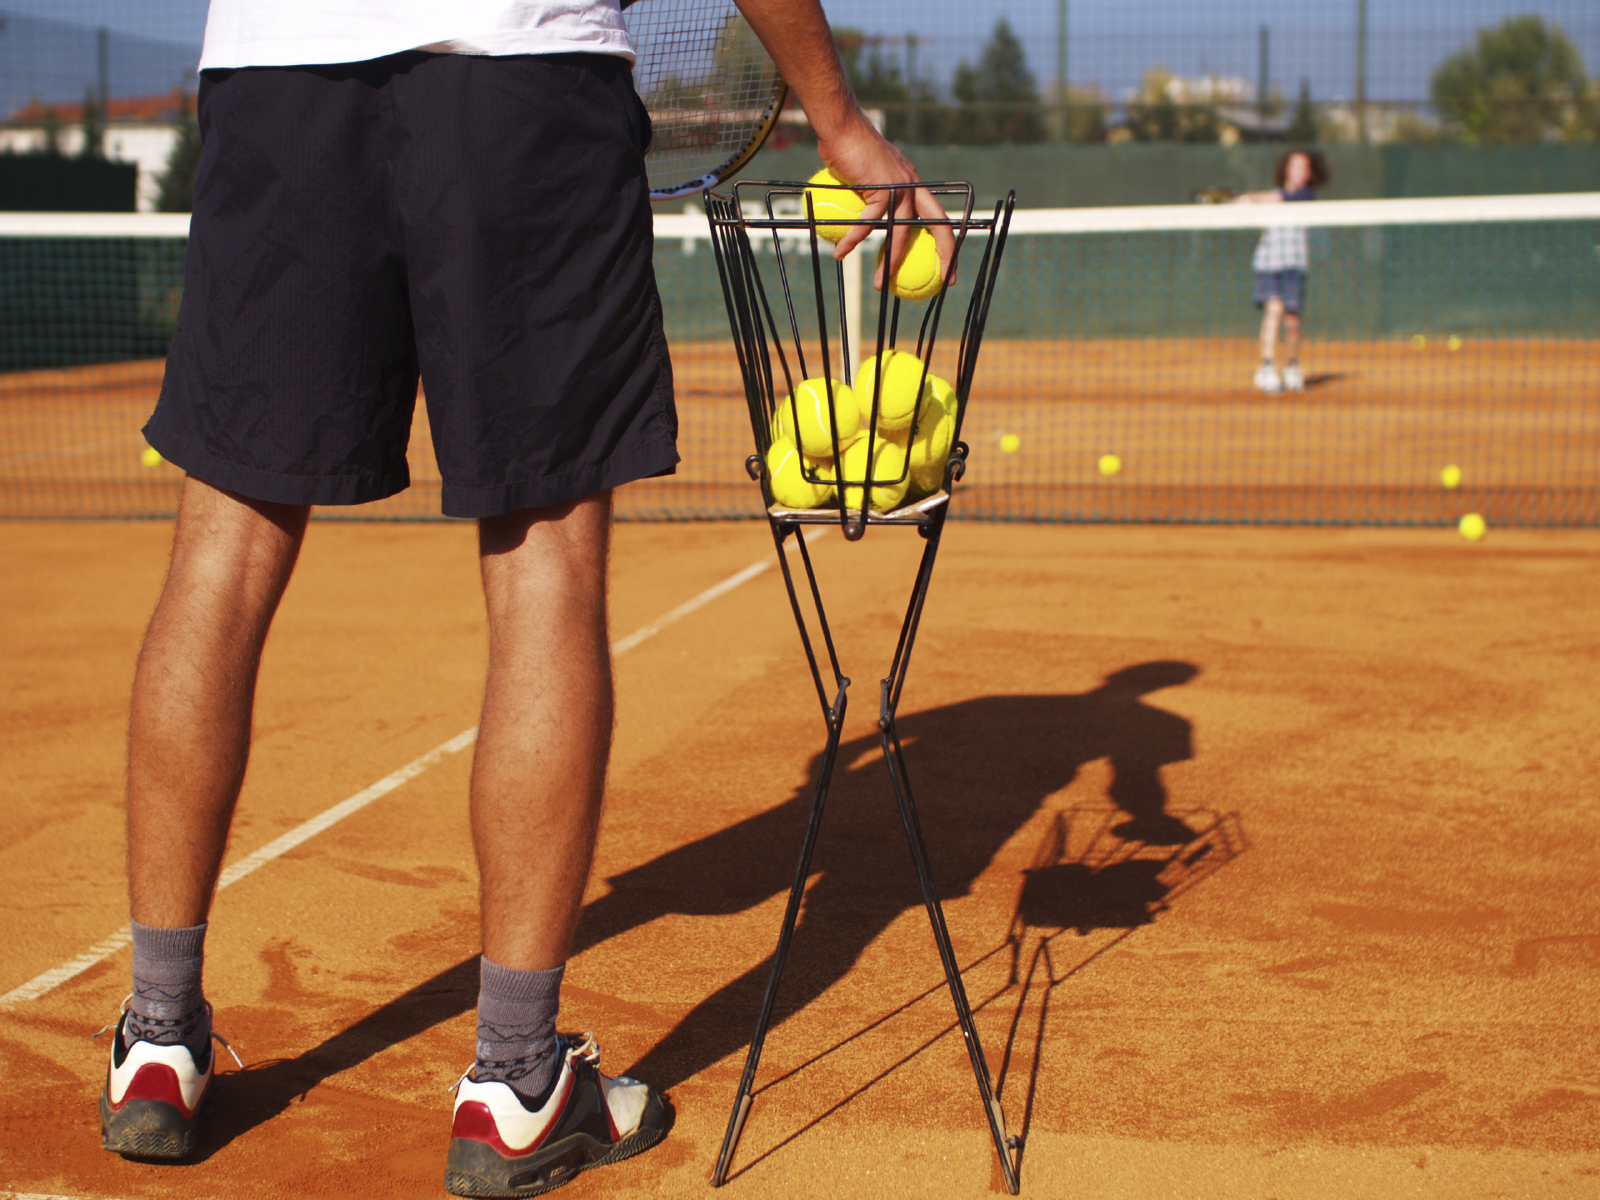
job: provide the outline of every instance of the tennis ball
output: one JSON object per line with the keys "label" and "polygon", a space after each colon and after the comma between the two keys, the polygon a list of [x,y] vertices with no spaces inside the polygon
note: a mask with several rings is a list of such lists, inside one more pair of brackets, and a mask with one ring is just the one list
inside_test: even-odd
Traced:
{"label": "tennis ball", "polygon": [[928,377],[928,384],[931,389],[934,397],[953,418],[959,415],[959,400],[952,385],[942,378],[930,373]]}
{"label": "tennis ball", "polygon": [[141,452],[140,459],[143,466],[147,468],[153,468],[160,465],[163,461],[161,454],[152,447],[147,447]]}
{"label": "tennis ball", "polygon": [[1452,335],[1447,339],[1447,347],[1449,351],[1454,352],[1459,351],[1463,342],[1458,336]]}
{"label": "tennis ball", "polygon": [[[859,219],[865,207],[865,200],[855,191],[842,189],[837,186],[807,187],[805,194],[811,198],[812,211],[817,219],[817,235],[832,243],[837,243],[849,232],[850,226],[843,224],[822,224],[826,218],[835,221]],[[825,167],[812,176],[808,182],[814,185],[838,185],[842,182]]]}
{"label": "tennis ball", "polygon": [[[926,228],[918,228],[912,238],[910,247],[890,282],[890,292],[904,299],[919,300],[928,298],[938,293],[943,288],[944,278],[934,237]],[[880,249],[878,262],[882,264],[888,243]]]}
{"label": "tennis ball", "polygon": [[945,471],[954,437],[955,425],[955,413],[943,405],[930,406],[920,421],[909,448],[908,456],[910,467],[910,492],[920,495],[931,494],[943,486]]}
{"label": "tennis ball", "polygon": [[1112,477],[1118,475],[1122,468],[1122,463],[1119,457],[1114,454],[1107,453],[1100,456],[1097,465],[1100,475],[1107,477]]}
{"label": "tennis ball", "polygon": [[[798,423],[798,446],[805,454],[813,458],[832,458],[834,453],[832,431],[836,426],[841,452],[846,443],[855,436],[860,426],[860,411],[856,397],[851,388],[839,379],[832,380],[832,402],[830,406],[827,381],[820,377],[805,381],[795,389],[793,397]],[[784,422],[789,419],[785,404]]]}
{"label": "tennis ball", "polygon": [[[873,439],[872,462],[868,462],[868,438],[860,438],[845,452],[839,465],[838,478],[844,482],[846,508],[860,509],[862,486],[849,487],[848,480],[896,480],[906,471],[906,450],[901,444],[887,438]],[[898,507],[907,493],[910,481],[908,477],[896,483],[887,483],[871,488],[869,507],[875,511],[886,512]]]}
{"label": "tennis ball", "polygon": [[827,500],[832,489],[824,485],[811,483],[804,478],[803,469],[805,464],[797,446],[791,439],[773,440],[766,459],[774,500],[784,508],[807,509],[818,507]]}
{"label": "tennis ball", "polygon": [[1006,433],[1001,436],[999,445],[1002,452],[1009,455],[1013,455],[1019,452],[1021,444],[1021,439],[1017,434]]}
{"label": "tennis ball", "polygon": [[[927,392],[923,379],[924,365],[914,354],[891,349],[881,355],[864,361],[857,373],[855,389],[863,425],[871,420],[874,385],[881,366],[882,381],[878,397],[878,430],[885,431],[908,429],[911,425],[917,408],[919,397]],[[927,398],[923,400],[924,408],[931,400],[931,393],[927,393]]]}
{"label": "tennis ball", "polygon": [[1457,466],[1453,464],[1444,467],[1441,471],[1439,476],[1441,485],[1448,490],[1458,488],[1462,480],[1462,470]]}
{"label": "tennis ball", "polygon": [[1426,349],[1427,339],[1424,334],[1414,334],[1411,340],[1414,347],[1418,350]]}
{"label": "tennis ball", "polygon": [[1462,537],[1471,542],[1479,541],[1484,537],[1487,530],[1487,524],[1483,517],[1476,513],[1469,513],[1459,518],[1458,529]]}

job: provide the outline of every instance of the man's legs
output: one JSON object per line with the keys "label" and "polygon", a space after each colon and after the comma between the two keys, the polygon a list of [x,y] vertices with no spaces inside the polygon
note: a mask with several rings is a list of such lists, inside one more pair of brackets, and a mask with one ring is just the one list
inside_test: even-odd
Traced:
{"label": "man's legs", "polygon": [[508,1083],[532,1102],[543,1103],[559,1072],[555,1027],[563,965],[570,949],[593,851],[613,721],[606,605],[606,580],[611,504],[608,492],[557,508],[524,510],[480,522],[481,569],[489,621],[489,663],[471,789],[471,818],[480,873],[483,955],[475,1079]]}
{"label": "man's legs", "polygon": [[205,924],[247,760],[255,682],[266,634],[298,555],[308,511],[305,507],[262,504],[223,492],[190,476],[184,486],[168,577],[146,634],[135,677],[129,731],[128,848],[134,976],[130,1010],[119,1024],[100,1108],[104,1148],[149,1157],[181,1157],[194,1149],[197,1123],[212,1100],[211,1022],[202,987]]}
{"label": "man's legs", "polygon": [[136,671],[130,719],[128,790],[128,859],[132,917],[142,925],[161,928],[197,926],[206,920],[247,760],[256,676],[267,632],[293,568],[304,534],[308,508],[255,502],[216,489],[191,477],[185,483],[168,577],[145,638]]}
{"label": "man's legs", "polygon": [[556,1039],[556,1021],[565,959],[571,948],[593,852],[613,720],[605,589],[612,498],[605,492],[556,508],[526,510],[480,521],[481,566],[489,620],[489,664],[471,792],[472,828],[480,872],[483,942],[475,1067],[459,1085],[444,1186],[456,1195],[517,1195],[543,1192],[585,1169],[626,1159],[661,1140],[668,1124],[662,1100],[651,1088],[633,1079],[600,1075],[598,1046]]}
{"label": "man's legs", "polygon": [[561,508],[527,510],[480,521],[480,555],[489,626],[489,664],[471,787],[472,828],[480,872],[484,950],[490,959],[514,970],[542,970],[561,966],[569,952],[593,852],[613,722],[611,671],[605,608],[611,498],[604,492]]}

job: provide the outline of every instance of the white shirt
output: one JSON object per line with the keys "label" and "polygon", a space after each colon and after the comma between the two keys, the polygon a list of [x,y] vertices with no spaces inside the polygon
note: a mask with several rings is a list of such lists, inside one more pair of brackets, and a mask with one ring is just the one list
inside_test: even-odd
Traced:
{"label": "white shirt", "polygon": [[537,54],[579,52],[615,55],[634,63],[634,50],[616,0],[286,0],[210,0],[200,69],[357,62],[414,49],[485,55]]}

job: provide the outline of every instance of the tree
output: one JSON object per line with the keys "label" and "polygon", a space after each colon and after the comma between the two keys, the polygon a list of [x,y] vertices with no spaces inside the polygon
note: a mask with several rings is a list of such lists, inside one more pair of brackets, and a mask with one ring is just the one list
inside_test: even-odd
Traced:
{"label": "tree", "polygon": [[194,98],[187,93],[180,92],[178,97],[179,109],[177,136],[169,156],[166,169],[160,177],[157,204],[158,210],[164,212],[188,212],[193,210],[194,183],[201,152],[201,136],[194,110]]}
{"label": "tree", "polygon": [[1138,97],[1129,105],[1124,127],[1133,140],[1143,142],[1169,141],[1187,143],[1216,143],[1222,139],[1223,123],[1209,103],[1192,98],[1185,84],[1163,68],[1157,67],[1146,72]]}
{"label": "tree", "polygon": [[952,140],[971,143],[1016,142],[1038,142],[1045,139],[1045,126],[1034,75],[1027,65],[1024,50],[1006,18],[1000,17],[975,66],[962,61],[955,72],[952,92],[959,105],[953,116]]}
{"label": "tree", "polygon": [[1299,97],[1290,123],[1285,136],[1290,143],[1301,144],[1313,143],[1319,140],[1319,124],[1316,110],[1311,99],[1309,80],[1304,77],[1301,82]]}
{"label": "tree", "polygon": [[856,99],[865,108],[877,108],[884,111],[886,123],[885,134],[892,141],[904,140],[906,132],[907,109],[912,95],[898,63],[881,50],[885,39],[865,34],[861,29],[842,28],[834,32],[834,37],[846,75]]}
{"label": "tree", "polygon": [[1468,141],[1487,143],[1549,140],[1560,136],[1577,118],[1586,98],[1587,82],[1581,57],[1570,39],[1558,28],[1549,27],[1537,14],[1509,18],[1493,29],[1479,29],[1475,46],[1467,47],[1443,61],[1432,75],[1430,94],[1450,131]]}

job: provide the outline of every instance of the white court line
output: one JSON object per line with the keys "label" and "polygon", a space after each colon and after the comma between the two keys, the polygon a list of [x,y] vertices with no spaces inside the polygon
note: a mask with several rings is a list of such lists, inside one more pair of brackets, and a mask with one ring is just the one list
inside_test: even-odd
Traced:
{"label": "white court line", "polygon": [[[416,777],[448,755],[455,754],[475,742],[478,729],[473,726],[359,792],[291,830],[227,867],[219,876],[218,891],[234,883]],[[7,1009],[48,993],[131,943],[131,934],[123,928],[75,957],[0,996],[0,1009]],[[623,654],[680,620],[766,571],[773,564],[768,560],[753,564],[610,646],[613,655]],[[809,543],[828,533],[826,526],[804,534]],[[0,1192],[0,1200],[9,1194]]]}

